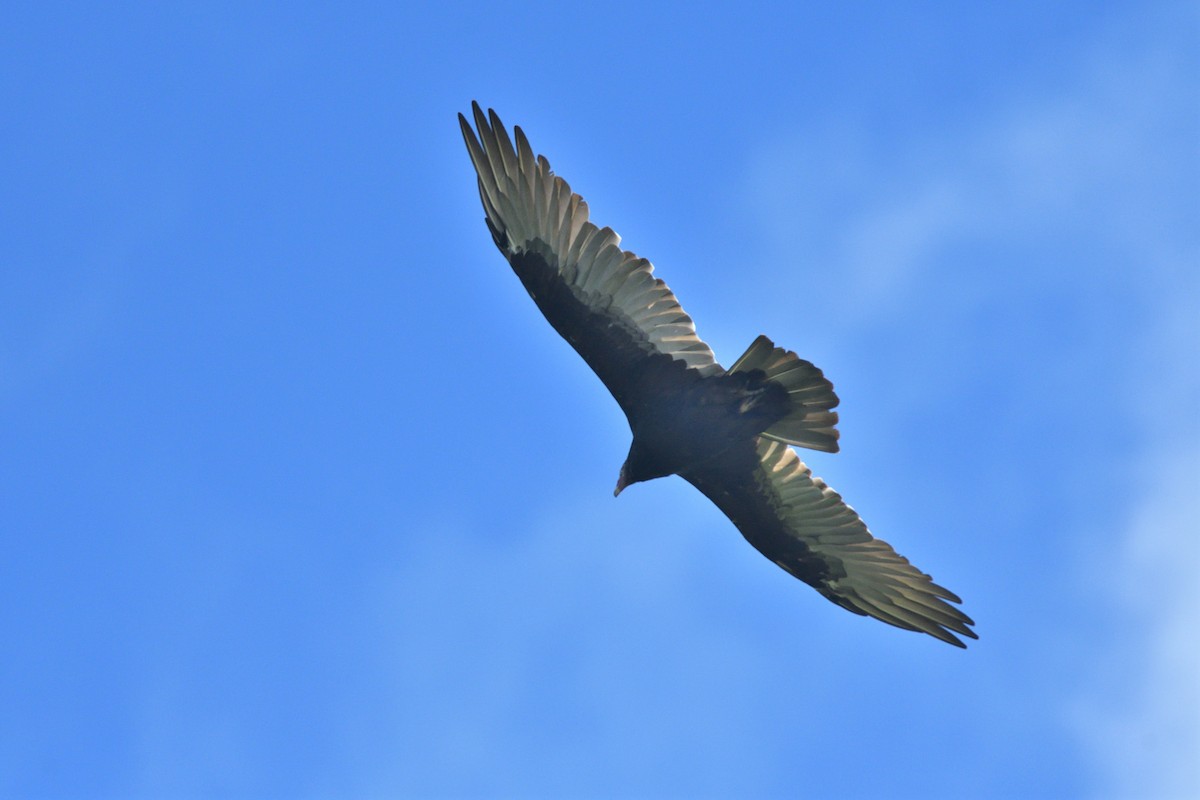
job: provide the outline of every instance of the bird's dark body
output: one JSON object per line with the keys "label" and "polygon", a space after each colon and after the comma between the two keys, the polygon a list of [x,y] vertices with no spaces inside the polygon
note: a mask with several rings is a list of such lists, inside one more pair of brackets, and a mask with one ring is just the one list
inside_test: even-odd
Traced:
{"label": "bird's dark body", "polygon": [[612,321],[578,298],[572,288],[561,280],[553,267],[535,249],[509,258],[515,273],[556,331],[573,347],[610,390],[626,414],[634,439],[631,445],[628,480],[633,483],[700,468],[719,469],[732,463],[725,454],[739,446],[748,452],[747,461],[753,467],[755,438],[789,412],[789,402],[785,389],[758,371],[702,376],[679,361],[637,341],[635,326]]}

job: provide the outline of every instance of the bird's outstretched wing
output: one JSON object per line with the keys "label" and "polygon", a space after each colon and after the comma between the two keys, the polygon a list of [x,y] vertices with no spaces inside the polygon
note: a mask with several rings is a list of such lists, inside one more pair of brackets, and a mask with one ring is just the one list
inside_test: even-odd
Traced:
{"label": "bird's outstretched wing", "polygon": [[817,589],[827,599],[855,613],[870,616],[901,628],[922,632],[959,647],[966,647],[955,634],[978,639],[971,627],[973,621],[950,603],[961,603],[960,597],[936,584],[884,541],[874,538],[856,512],[808,468],[787,445],[760,437],[755,445],[748,443],[719,462],[700,466],[682,475],[725,513],[754,547],[783,569]]}
{"label": "bird's outstretched wing", "polygon": [[520,127],[515,127],[515,147],[494,110],[485,115],[477,103],[471,104],[479,138],[463,114],[458,116],[466,145],[478,176],[481,201],[495,242],[552,326],[577,350],[627,412],[637,404],[642,391],[662,388],[662,380],[696,378],[723,373],[710,348],[696,334],[694,325],[663,280],[654,278],[651,262],[619,247],[620,237],[609,228],[599,228],[588,220],[588,206],[561,177],[556,176],[543,156],[535,157]]}

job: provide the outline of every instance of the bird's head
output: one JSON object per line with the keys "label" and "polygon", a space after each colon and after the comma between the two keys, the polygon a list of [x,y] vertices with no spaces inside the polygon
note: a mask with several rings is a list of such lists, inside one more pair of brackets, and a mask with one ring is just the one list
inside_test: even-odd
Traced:
{"label": "bird's head", "polygon": [[654,456],[643,448],[635,438],[630,448],[628,456],[621,468],[614,493],[615,498],[627,487],[632,484],[670,475],[670,470],[663,469]]}

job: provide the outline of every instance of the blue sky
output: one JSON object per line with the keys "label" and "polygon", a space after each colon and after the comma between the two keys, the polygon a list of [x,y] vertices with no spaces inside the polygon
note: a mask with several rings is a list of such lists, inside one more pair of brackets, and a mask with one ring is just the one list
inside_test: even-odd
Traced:
{"label": "blue sky", "polygon": [[[436,11],[363,4],[6,4],[0,12],[0,530],[0,708],[0,795],[15,797],[753,796],[770,797],[1192,797],[1200,788],[1200,238],[1200,18],[1191,3],[752,4],[700,12],[670,5],[448,5]],[[518,125],[627,246],[654,262],[725,364],[762,332],[822,367],[841,395],[842,453],[804,455],[885,540],[963,598],[982,638],[965,652],[843,612],[760,557],[704,498],[676,478],[610,494],[629,441],[624,418],[593,375],[540,317],[490,241],[455,118],[475,98]]]}

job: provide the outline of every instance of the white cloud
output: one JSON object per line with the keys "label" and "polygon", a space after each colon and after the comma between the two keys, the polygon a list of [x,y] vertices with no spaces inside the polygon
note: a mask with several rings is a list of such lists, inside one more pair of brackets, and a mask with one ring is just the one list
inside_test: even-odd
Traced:
{"label": "white cloud", "polygon": [[1110,628],[1118,634],[1122,652],[1110,647],[1101,654],[1074,711],[1077,728],[1108,777],[1100,791],[1101,796],[1181,798],[1200,796],[1200,616],[1200,491],[1200,448],[1169,454],[1139,472],[1143,485],[1116,550],[1096,560],[1093,586],[1107,587],[1098,599],[1117,620]]}
{"label": "white cloud", "polygon": [[[1115,246],[1142,260],[1150,276],[1163,273],[1165,259],[1180,256],[1161,249],[1180,244],[1169,237],[1195,218],[1195,81],[1191,79],[1186,39],[1178,33],[1179,21],[1152,15],[1139,32],[1120,25],[1074,66],[1021,93],[1020,100],[981,114],[973,126],[905,143],[870,142],[841,126],[818,120],[798,135],[763,145],[751,164],[744,194],[764,252],[759,263],[807,265],[795,274],[796,290],[810,289],[814,269],[854,297],[852,316],[832,315],[829,323],[852,328],[869,319],[905,315],[913,291],[929,292],[930,269],[949,248],[967,241],[976,246],[1090,240],[1095,247]],[[1019,265],[1007,273],[977,276],[1010,293],[1018,281],[1085,278],[1092,265],[1083,257],[1054,264],[1054,272],[1031,274]],[[1178,206],[1178,192],[1191,190],[1190,206]],[[1152,39],[1155,44],[1137,52],[1126,45]],[[974,265],[964,261],[957,268],[968,274]]]}

